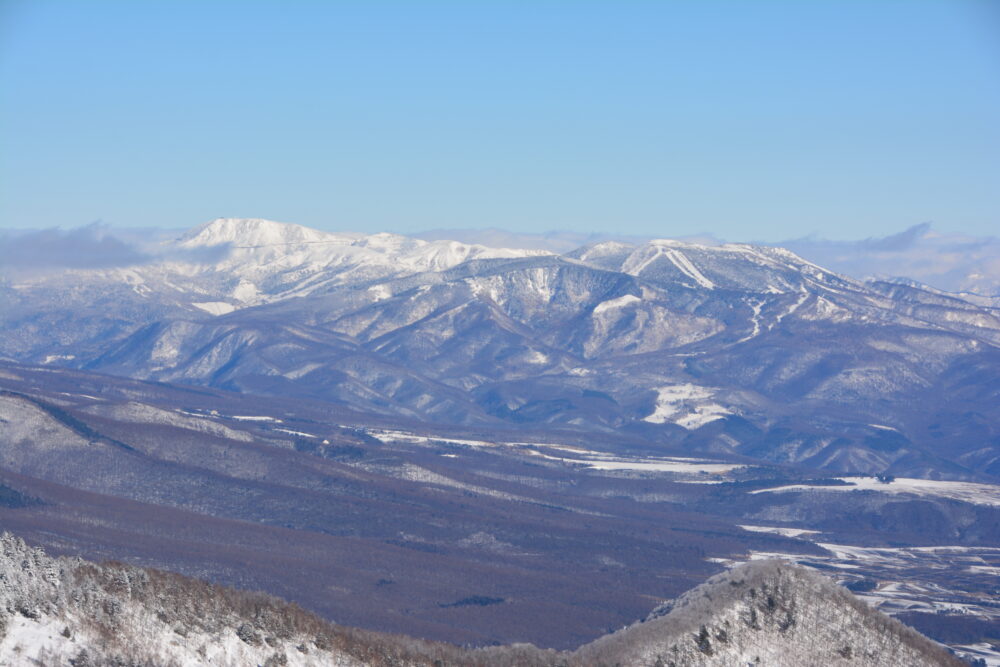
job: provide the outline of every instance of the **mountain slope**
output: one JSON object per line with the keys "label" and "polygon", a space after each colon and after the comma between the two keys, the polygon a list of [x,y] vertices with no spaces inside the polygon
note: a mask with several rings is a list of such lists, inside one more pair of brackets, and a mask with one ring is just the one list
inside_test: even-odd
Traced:
{"label": "mountain slope", "polygon": [[178,575],[117,564],[99,565],[78,559],[53,558],[4,532],[0,541],[0,663],[7,665],[65,665],[88,666],[121,665],[173,667],[183,665],[283,665],[357,667],[386,664],[404,656],[407,664],[430,664],[433,659],[455,652],[444,645],[410,643],[415,650],[407,651],[398,639],[370,633],[345,631],[276,598],[218,587]]}
{"label": "mountain slope", "polygon": [[190,383],[260,394],[312,397],[373,413],[455,424],[556,424],[605,433],[622,428],[656,443],[684,446],[694,453],[727,453],[830,470],[975,480],[997,478],[1000,458],[1000,313],[994,308],[918,286],[853,280],[814,265],[784,249],[737,244],[710,246],[660,239],[637,245],[615,242],[595,243],[560,256],[390,235],[336,234],[261,220],[220,219],[190,231],[172,246],[205,258],[200,262],[166,261],[114,271],[78,272],[5,286],[8,307],[0,353],[23,361],[58,364],[151,380]]}
{"label": "mountain slope", "polygon": [[5,313],[0,328],[6,335],[0,339],[0,356],[35,361],[78,356],[81,351],[92,353],[108,343],[160,319],[224,314],[247,306],[332,290],[377,280],[449,268],[467,260],[479,258],[507,258],[546,254],[542,252],[496,248],[445,241],[429,242],[391,234],[330,233],[290,224],[257,219],[219,219],[194,228],[176,240],[156,246],[149,262],[122,268],[94,270],[69,270],[6,278],[0,274],[0,308]]}
{"label": "mountain slope", "polygon": [[651,614],[646,620],[580,648],[576,656],[585,664],[609,665],[724,666],[751,664],[781,666],[818,665],[863,665],[875,667],[959,665],[963,663],[913,630],[873,610],[822,575],[779,561],[758,561],[721,574]]}
{"label": "mountain slope", "polygon": [[870,609],[821,575],[781,562],[752,563],[716,577],[681,597],[670,610],[660,608],[646,621],[600,639],[572,653],[561,654],[524,645],[475,650],[338,627],[271,597],[212,586],[182,576],[118,564],[98,565],[77,559],[53,558],[6,533],[0,539],[0,658],[5,664],[142,665],[449,665],[705,665],[766,664],[778,667],[809,664],[894,665],[960,665],[958,660],[914,631]]}

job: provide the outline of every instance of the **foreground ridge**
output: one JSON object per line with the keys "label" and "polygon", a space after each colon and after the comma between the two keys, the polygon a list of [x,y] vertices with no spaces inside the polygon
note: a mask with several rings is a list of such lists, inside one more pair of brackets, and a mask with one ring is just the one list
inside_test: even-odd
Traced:
{"label": "foreground ridge", "polygon": [[761,665],[782,666],[821,665],[910,666],[963,664],[947,651],[905,625],[872,608],[823,575],[780,560],[754,561],[715,576],[677,599],[654,610],[646,619],[583,647],[575,655],[582,665],[719,665]]}
{"label": "foreground ridge", "polygon": [[960,661],[915,631],[869,607],[820,574],[780,561],[753,562],[716,576],[673,602],[656,609],[647,619],[569,653],[521,645],[473,649],[338,626],[274,597],[222,587],[175,574],[116,563],[95,564],[78,558],[53,558],[6,532],[0,538],[0,665],[142,666],[199,665],[481,665],[572,666],[609,665],[797,665],[961,665]]}

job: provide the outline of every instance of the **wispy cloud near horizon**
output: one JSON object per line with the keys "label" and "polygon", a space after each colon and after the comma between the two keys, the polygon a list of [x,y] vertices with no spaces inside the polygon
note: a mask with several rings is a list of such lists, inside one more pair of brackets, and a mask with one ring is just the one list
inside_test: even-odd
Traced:
{"label": "wispy cloud near horizon", "polygon": [[55,228],[36,230],[16,230],[0,232],[0,275],[33,275],[69,270],[92,270],[128,267],[166,261],[195,262],[214,262],[226,256],[232,249],[228,246],[217,246],[209,248],[182,249],[156,242],[164,235],[161,230],[128,230],[114,231],[106,224],[96,222],[80,227],[67,229]]}
{"label": "wispy cloud near horizon", "polygon": [[934,232],[931,223],[921,223],[896,234],[883,237],[872,237],[855,241],[834,241],[812,237],[790,240],[777,244],[829,269],[861,279],[874,278],[907,278],[944,290],[954,292],[970,292],[991,296],[1000,295],[1000,239],[993,237],[978,237]]}

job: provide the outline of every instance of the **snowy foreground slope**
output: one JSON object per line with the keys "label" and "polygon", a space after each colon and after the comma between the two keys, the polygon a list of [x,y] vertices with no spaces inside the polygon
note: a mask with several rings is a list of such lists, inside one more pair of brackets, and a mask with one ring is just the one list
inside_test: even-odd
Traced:
{"label": "snowy foreground slope", "polygon": [[861,665],[957,665],[962,663],[914,631],[872,609],[819,574],[779,561],[755,562],[717,576],[668,605],[658,608],[644,621],[576,650],[562,653],[521,645],[465,650],[449,645],[338,627],[275,598],[218,587],[177,575],[118,564],[97,565],[80,559],[53,558],[6,533],[0,537],[0,664],[9,665],[548,665]]}

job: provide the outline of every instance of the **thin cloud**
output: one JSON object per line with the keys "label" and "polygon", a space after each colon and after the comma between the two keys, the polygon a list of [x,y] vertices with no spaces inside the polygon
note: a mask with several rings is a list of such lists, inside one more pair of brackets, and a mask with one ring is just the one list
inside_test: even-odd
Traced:
{"label": "thin cloud", "polygon": [[911,248],[915,245],[930,231],[931,223],[927,222],[915,225],[899,233],[880,238],[870,238],[861,242],[861,245],[873,251],[902,251]]}
{"label": "thin cloud", "polygon": [[908,278],[946,291],[957,292],[971,292],[987,296],[1000,295],[1000,239],[993,237],[975,237],[943,234],[933,231],[930,223],[922,223],[890,236],[853,241],[832,241],[813,238],[797,239],[775,244],[785,247],[822,266],[861,279],[884,278]]}
{"label": "thin cloud", "polygon": [[127,243],[109,233],[104,225],[94,223],[77,229],[63,230],[57,228],[26,232],[9,232],[0,237],[0,263],[3,267],[24,270],[46,270],[56,268],[91,269],[117,267],[144,263],[150,260],[150,256],[140,250],[133,244]]}
{"label": "thin cloud", "polygon": [[[232,249],[227,245],[204,248],[184,249],[142,242],[115,234],[108,226],[98,222],[81,227],[66,230],[58,228],[24,231],[11,231],[0,233],[0,274],[34,275],[69,270],[106,269],[142,265],[163,261],[194,263],[209,263],[224,258]],[[155,233],[147,233],[146,238],[154,237]]]}

